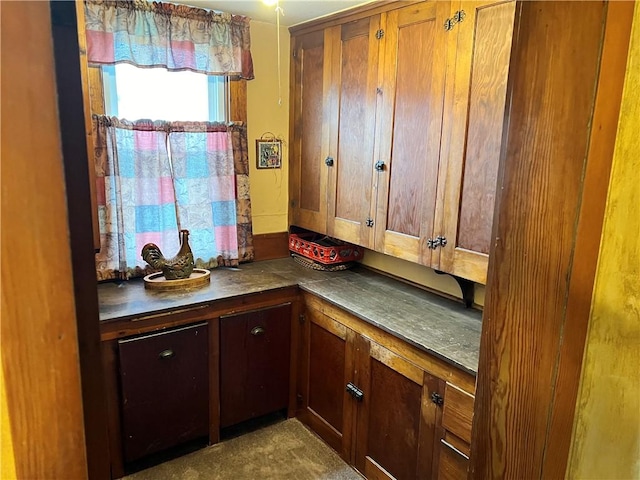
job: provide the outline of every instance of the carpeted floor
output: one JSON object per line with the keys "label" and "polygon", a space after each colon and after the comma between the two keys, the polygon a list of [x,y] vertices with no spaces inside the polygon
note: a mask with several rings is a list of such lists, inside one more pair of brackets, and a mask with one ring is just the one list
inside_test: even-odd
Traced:
{"label": "carpeted floor", "polygon": [[197,451],[125,477],[126,480],[363,480],[361,476],[341,459],[330,447],[308,430],[297,419],[289,419]]}

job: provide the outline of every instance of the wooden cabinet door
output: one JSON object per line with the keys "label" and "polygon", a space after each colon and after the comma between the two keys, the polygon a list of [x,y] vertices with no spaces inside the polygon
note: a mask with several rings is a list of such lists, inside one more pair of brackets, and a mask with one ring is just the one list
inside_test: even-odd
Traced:
{"label": "wooden cabinet door", "polygon": [[376,97],[379,41],[376,37],[381,17],[377,15],[327,29],[330,40],[332,89],[328,100],[331,106],[329,155],[335,159],[329,173],[328,196],[328,232],[331,236],[369,248],[373,246],[373,222],[372,179],[374,167],[374,156]]}
{"label": "wooden cabinet door", "polygon": [[209,347],[208,323],[195,325],[118,341],[120,367],[123,449],[125,462],[131,462],[145,456],[209,434]]}
{"label": "wooden cabinet door", "polygon": [[352,349],[354,334],[351,330],[315,309],[308,308],[305,315],[306,320],[305,340],[308,370],[305,388],[306,393],[305,410],[300,418],[346,460],[350,461],[351,442],[353,427],[352,423],[354,405],[351,403],[345,388],[354,366]]}
{"label": "wooden cabinet door", "polygon": [[437,473],[434,477],[438,480],[467,480],[469,461],[469,455],[452,443],[453,438],[449,439],[440,439],[439,446],[439,457],[437,469]]}
{"label": "wooden cabinet door", "polygon": [[465,13],[463,21],[454,25],[458,35],[456,64],[453,95],[446,104],[443,137],[448,136],[448,158],[441,182],[445,189],[441,235],[446,238],[447,245],[440,248],[440,270],[484,284],[486,276],[493,218],[498,168],[505,112],[506,91],[514,21],[515,1],[461,1],[459,10]]}
{"label": "wooden cabinet door", "polygon": [[226,427],[253,418],[287,408],[289,401],[289,382],[291,339],[291,303],[222,317],[220,323],[220,427]]}
{"label": "wooden cabinet door", "polygon": [[326,233],[327,205],[327,174],[329,166],[325,165],[325,160],[329,155],[327,149],[329,130],[329,104],[326,100],[329,95],[329,87],[331,80],[331,64],[325,45],[325,35],[323,30],[292,37],[291,110],[290,191],[291,210],[290,211],[290,223],[321,233]]}
{"label": "wooden cabinet door", "polygon": [[370,479],[392,478],[400,480],[423,479],[431,478],[434,454],[438,440],[440,408],[429,399],[433,393],[442,393],[442,382],[400,356],[377,344],[359,336],[356,341],[361,360],[358,376],[358,385],[365,393],[359,406],[355,460],[356,467]]}
{"label": "wooden cabinet door", "polygon": [[432,235],[436,204],[436,194],[440,152],[440,141],[447,60],[448,38],[453,35],[442,27],[449,14],[449,2],[426,2],[390,11],[387,15],[384,31],[384,48],[380,57],[383,78],[379,114],[377,159],[385,162],[383,169],[375,173],[378,197],[375,226],[375,249],[384,253],[430,266],[432,250],[428,247],[427,240]]}

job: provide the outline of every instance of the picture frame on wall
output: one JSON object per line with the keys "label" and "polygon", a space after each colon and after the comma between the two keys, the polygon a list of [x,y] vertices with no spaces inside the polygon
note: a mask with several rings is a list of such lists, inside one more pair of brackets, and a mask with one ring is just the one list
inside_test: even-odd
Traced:
{"label": "picture frame on wall", "polygon": [[256,139],[256,160],[258,169],[266,169],[281,168],[282,152],[282,145],[280,140],[272,139],[267,140],[261,139]]}

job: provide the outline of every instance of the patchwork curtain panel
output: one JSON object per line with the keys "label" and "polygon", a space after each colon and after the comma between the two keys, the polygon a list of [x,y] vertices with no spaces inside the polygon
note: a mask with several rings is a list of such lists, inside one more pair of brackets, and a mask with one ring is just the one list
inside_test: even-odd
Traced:
{"label": "patchwork curtain panel", "polygon": [[164,67],[170,70],[188,70],[213,75],[228,75],[248,79],[254,78],[250,46],[249,18],[241,16],[215,12],[183,5],[137,0],[131,1],[85,0],[85,16],[88,62],[95,65],[113,64],[123,62],[142,67]]}
{"label": "patchwork curtain panel", "polygon": [[152,271],[141,258],[142,247],[148,242],[158,245],[167,259],[179,250],[179,229],[190,230],[189,242],[198,268],[213,268],[220,265],[234,266],[240,262],[253,260],[248,172],[248,155],[245,125],[202,122],[164,122],[145,120],[132,122],[104,116],[93,116],[101,249],[96,258],[98,280],[123,279],[147,274]]}

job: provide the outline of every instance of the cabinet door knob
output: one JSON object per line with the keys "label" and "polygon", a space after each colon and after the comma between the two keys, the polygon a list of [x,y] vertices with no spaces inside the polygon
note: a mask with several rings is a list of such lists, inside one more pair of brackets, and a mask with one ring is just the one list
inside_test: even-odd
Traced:
{"label": "cabinet door knob", "polygon": [[159,358],[162,359],[168,359],[174,356],[174,351],[171,349],[167,349],[162,351],[159,353]]}
{"label": "cabinet door knob", "polygon": [[334,165],[334,161],[333,157],[328,156],[325,160],[325,165],[329,166],[333,166]]}
{"label": "cabinet door knob", "polygon": [[250,332],[252,336],[259,336],[264,334],[265,333],[265,329],[263,327],[259,326],[255,326]]}

